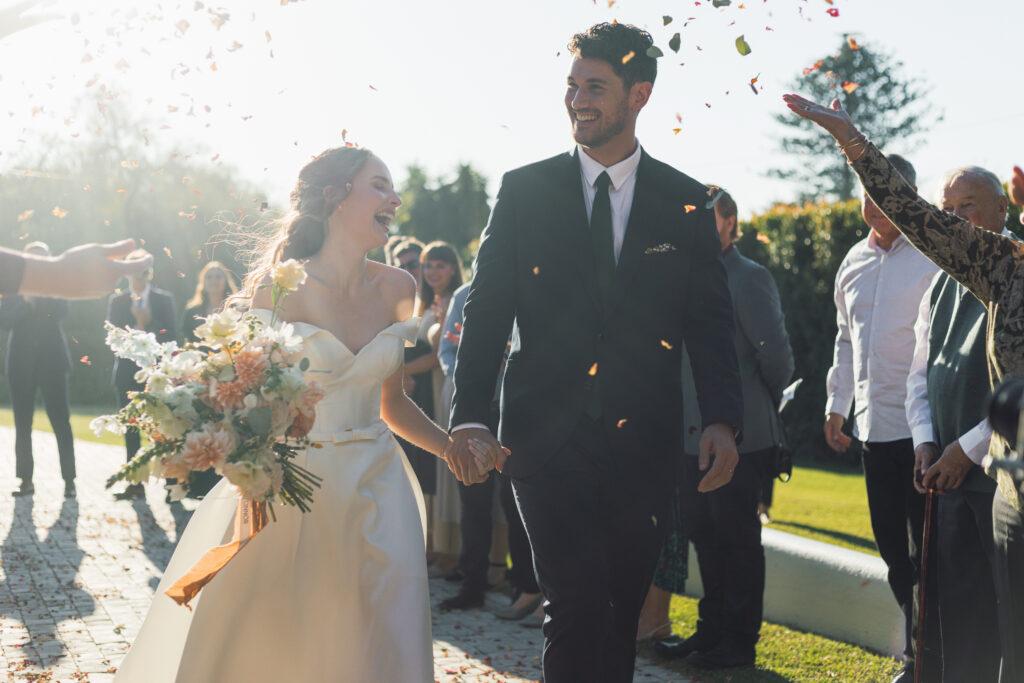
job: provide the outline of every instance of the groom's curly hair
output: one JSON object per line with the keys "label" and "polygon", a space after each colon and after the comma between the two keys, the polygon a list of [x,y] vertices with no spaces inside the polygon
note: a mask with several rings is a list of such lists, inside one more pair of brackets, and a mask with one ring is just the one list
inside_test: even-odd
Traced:
{"label": "groom's curly hair", "polygon": [[654,83],[657,73],[657,59],[647,54],[654,43],[652,36],[647,31],[632,25],[614,22],[594,24],[585,32],[575,34],[568,44],[568,49],[576,58],[594,58],[607,62],[623,81],[627,89],[637,82],[647,82]]}

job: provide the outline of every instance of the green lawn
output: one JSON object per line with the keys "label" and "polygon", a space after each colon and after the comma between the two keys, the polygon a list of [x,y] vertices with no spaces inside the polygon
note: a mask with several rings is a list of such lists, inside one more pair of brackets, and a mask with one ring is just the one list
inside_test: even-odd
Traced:
{"label": "green lawn", "polygon": [[793,477],[788,483],[776,482],[773,506],[771,512],[773,528],[852,549],[877,555],[869,520],[864,478],[861,472],[837,465],[833,470],[799,466],[794,467]]}
{"label": "green lawn", "polygon": [[[852,549],[876,554],[868,517],[866,496],[862,473],[840,467],[828,468],[796,466],[791,482],[776,484],[771,527]],[[886,681],[896,674],[898,666],[892,659],[874,654],[856,646],[766,622],[758,649],[758,668],[710,674],[690,668],[684,663],[671,663],[672,667],[697,682],[808,681],[836,680],[865,682]],[[693,632],[697,614],[697,603],[694,599],[675,596],[670,610],[675,633],[686,636]],[[89,420],[105,411],[93,409],[75,409],[72,422],[75,437],[110,444],[121,444],[121,437],[107,433],[96,437],[88,427]],[[41,408],[35,415],[35,429],[50,430],[45,414]],[[0,426],[12,426],[13,420],[9,409],[0,407]],[[649,645],[641,650],[653,656]]]}
{"label": "green lawn", "polygon": [[[683,662],[668,662],[668,666],[695,682],[735,683],[789,681],[855,681],[859,683],[878,683],[890,681],[901,667],[893,659],[875,654],[856,646],[766,622],[762,628],[760,641],[757,648],[757,668],[736,669],[719,672],[706,672],[690,666]],[[697,619],[697,600],[674,595],[670,609],[674,633],[687,637],[693,632]],[[640,652],[656,658],[651,645],[644,645]]]}

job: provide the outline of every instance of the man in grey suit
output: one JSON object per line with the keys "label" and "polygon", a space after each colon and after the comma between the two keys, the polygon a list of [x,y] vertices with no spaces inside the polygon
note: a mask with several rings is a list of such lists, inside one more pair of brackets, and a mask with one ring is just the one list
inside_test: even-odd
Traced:
{"label": "man in grey suit", "polygon": [[692,664],[710,669],[753,664],[762,619],[765,564],[758,507],[763,476],[774,476],[772,465],[784,438],[778,410],[783,391],[794,373],[794,361],[777,288],[768,270],[740,254],[734,243],[738,238],[736,201],[725,191],[709,185],[716,198],[715,215],[736,323],[735,343],[739,364],[744,403],[743,438],[739,445],[740,459],[731,483],[709,493],[696,492],[700,474],[697,459],[701,420],[692,377],[684,377],[684,459],[680,496],[684,522],[696,551],[704,589],[696,632],[686,640],[664,643],[658,651],[673,657],[689,657]]}

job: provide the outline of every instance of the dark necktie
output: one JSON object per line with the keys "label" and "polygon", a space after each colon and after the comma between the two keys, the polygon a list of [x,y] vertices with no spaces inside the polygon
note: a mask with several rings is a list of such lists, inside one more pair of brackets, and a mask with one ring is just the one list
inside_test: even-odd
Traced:
{"label": "dark necktie", "polygon": [[595,268],[603,300],[607,301],[614,277],[616,266],[614,250],[614,239],[609,191],[610,177],[606,171],[600,174],[595,183],[596,192],[593,204],[590,223],[591,235],[595,258]]}

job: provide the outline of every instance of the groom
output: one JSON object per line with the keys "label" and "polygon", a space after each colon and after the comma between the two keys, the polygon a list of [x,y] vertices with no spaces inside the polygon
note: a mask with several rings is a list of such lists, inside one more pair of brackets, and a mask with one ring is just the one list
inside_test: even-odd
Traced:
{"label": "groom", "polygon": [[651,96],[658,64],[647,53],[653,42],[649,34],[633,26],[603,23],[573,37],[569,47],[574,56],[565,99],[576,149],[505,174],[478,254],[478,269],[470,291],[456,369],[449,465],[463,482],[479,482],[469,445],[474,440],[496,446],[495,437],[484,427],[510,329],[514,340],[503,381],[499,438],[512,452],[506,464],[532,548],[539,583],[545,597],[543,672],[545,683],[631,681],[638,616],[660,551],[667,521],[674,459],[681,450],[681,342],[689,351],[703,421],[701,492],[727,484],[738,461],[735,439],[743,412],[733,336],[733,313],[707,188],[648,155],[635,139],[636,118]]}

